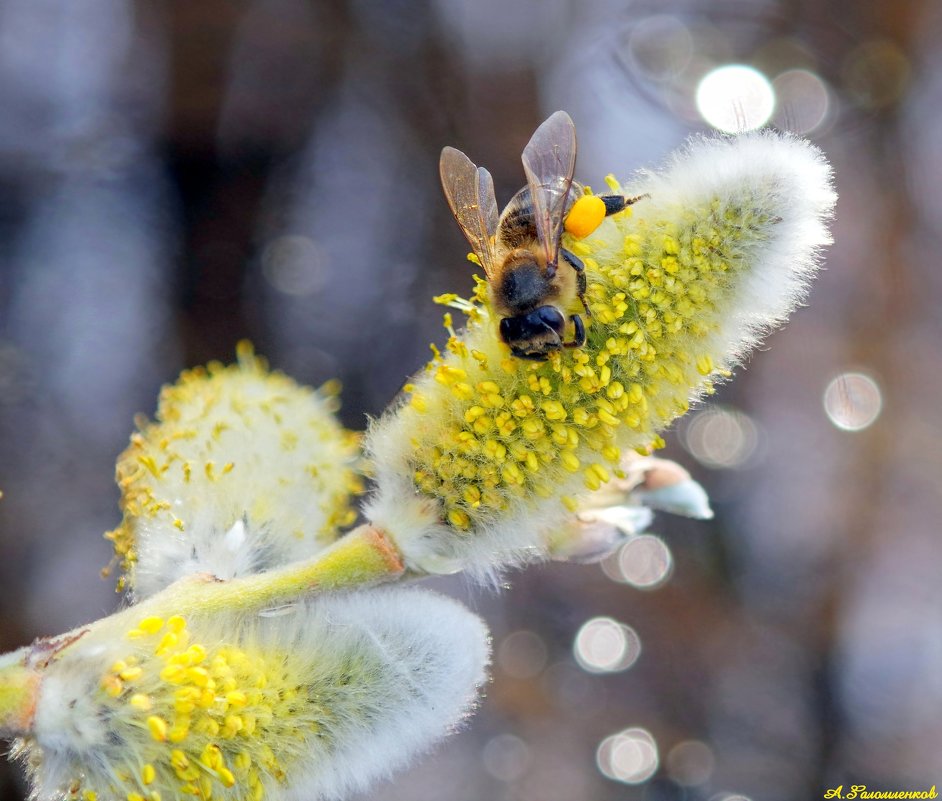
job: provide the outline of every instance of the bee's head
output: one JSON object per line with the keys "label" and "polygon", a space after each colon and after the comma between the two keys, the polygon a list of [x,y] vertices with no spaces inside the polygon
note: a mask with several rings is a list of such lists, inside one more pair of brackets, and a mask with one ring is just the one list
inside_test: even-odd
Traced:
{"label": "bee's head", "polygon": [[515,356],[526,358],[544,360],[550,351],[557,350],[562,346],[565,324],[565,318],[561,311],[554,306],[544,305],[530,312],[513,317],[506,317],[501,320],[499,328],[502,339],[510,346]]}

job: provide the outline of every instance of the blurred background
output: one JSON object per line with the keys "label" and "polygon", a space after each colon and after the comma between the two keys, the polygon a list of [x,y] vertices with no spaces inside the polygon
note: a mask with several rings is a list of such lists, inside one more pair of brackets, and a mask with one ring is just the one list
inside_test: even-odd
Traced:
{"label": "blurred background", "polygon": [[[494,631],[495,678],[470,725],[431,756],[368,796],[377,801],[770,801],[817,798],[839,784],[896,790],[942,785],[942,501],[940,250],[942,243],[942,5],[914,0],[716,0],[709,2],[598,0],[204,0],[189,2],[0,0],[0,489],[0,644],[5,651],[101,616],[119,604],[112,582],[97,578],[111,551],[100,535],[119,521],[112,470],[138,412],[153,413],[157,390],[186,366],[233,357],[236,340],[248,336],[273,364],[306,383],[343,380],[343,422],[356,429],[380,412],[443,334],[432,295],[472,287],[464,242],[441,196],[436,167],[441,146],[456,145],[493,172],[502,202],[524,183],[518,155],[537,124],[558,107],[570,111],[581,137],[577,178],[589,184],[659,163],[692,132],[773,125],[808,136],[833,160],[840,198],[828,260],[809,302],[732,383],[669,432],[667,455],[685,464],[712,494],[717,519],[699,524],[659,515],[653,532],[601,566],[548,565],[513,575],[497,597],[456,580],[441,584],[485,616]],[[20,773],[3,764],[0,798],[22,798]]]}

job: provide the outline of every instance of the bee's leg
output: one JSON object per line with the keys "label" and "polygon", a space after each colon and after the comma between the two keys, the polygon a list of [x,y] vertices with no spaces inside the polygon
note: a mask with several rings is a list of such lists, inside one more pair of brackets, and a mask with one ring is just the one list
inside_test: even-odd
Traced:
{"label": "bee's leg", "polygon": [[573,348],[582,347],[586,342],[586,334],[585,327],[581,318],[578,314],[573,314],[570,318],[573,324],[575,331],[575,337],[573,341],[568,343],[563,343],[564,347]]}
{"label": "bee's leg", "polygon": [[587,287],[587,281],[585,271],[585,266],[581,259],[565,248],[561,248],[560,253],[576,272],[577,276],[577,290],[578,296],[585,310],[587,317],[591,318],[592,315],[585,298],[585,294]]}
{"label": "bee's leg", "polygon": [[605,205],[606,213],[606,217],[624,210],[628,206],[632,205],[642,199],[651,197],[647,193],[630,198],[620,195],[604,195],[599,197]]}

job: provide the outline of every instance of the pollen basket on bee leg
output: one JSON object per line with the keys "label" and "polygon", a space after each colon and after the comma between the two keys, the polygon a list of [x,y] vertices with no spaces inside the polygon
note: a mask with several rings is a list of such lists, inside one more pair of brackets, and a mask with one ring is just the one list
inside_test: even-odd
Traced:
{"label": "pollen basket on bee leg", "polygon": [[575,201],[564,222],[565,231],[575,238],[582,239],[595,231],[604,219],[607,213],[605,202],[600,197],[593,195],[584,195]]}

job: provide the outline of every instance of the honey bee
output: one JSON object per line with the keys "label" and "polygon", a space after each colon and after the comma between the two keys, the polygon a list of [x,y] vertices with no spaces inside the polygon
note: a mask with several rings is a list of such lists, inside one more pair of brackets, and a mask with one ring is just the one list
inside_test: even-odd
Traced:
{"label": "honey bee", "polygon": [[[630,198],[618,195],[585,196],[580,185],[573,180],[577,149],[575,129],[572,119],[564,111],[557,111],[538,127],[521,155],[527,183],[498,215],[492,176],[485,168],[476,166],[464,153],[452,147],[443,148],[440,161],[440,175],[444,193],[454,215],[486,274],[492,305],[501,316],[498,333],[516,358],[545,361],[553,351],[583,346],[586,341],[586,327],[579,313],[568,314],[573,332],[571,341],[566,341],[566,314],[578,297],[589,319],[592,315],[585,300],[586,282],[584,263],[561,244],[564,223],[569,230],[569,220],[575,205],[591,198],[595,205],[587,214],[580,212],[579,236],[587,235],[608,215],[616,213],[645,196]],[[567,266],[561,270],[558,261],[561,255]]]}

